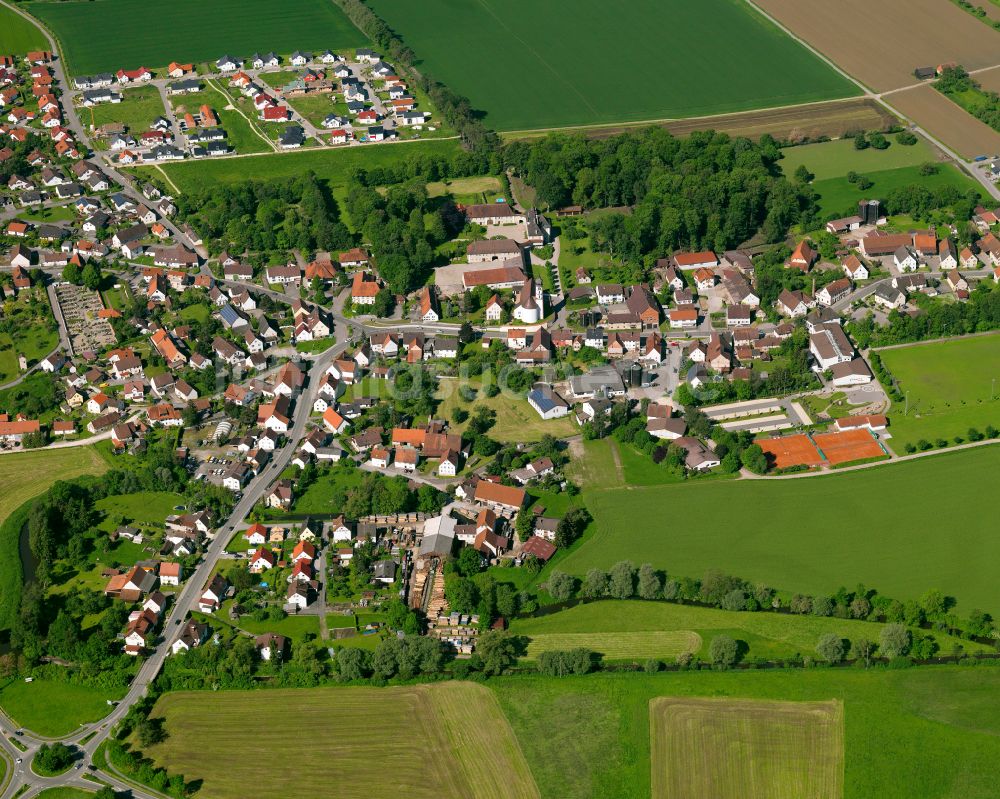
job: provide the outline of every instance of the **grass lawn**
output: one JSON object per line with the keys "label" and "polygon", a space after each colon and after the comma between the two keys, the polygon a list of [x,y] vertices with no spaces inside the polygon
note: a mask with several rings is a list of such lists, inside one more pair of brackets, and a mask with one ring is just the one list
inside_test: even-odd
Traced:
{"label": "grass lawn", "polygon": [[314,483],[307,488],[305,492],[296,502],[293,509],[296,514],[328,514],[333,515],[341,509],[333,504],[334,495],[360,484],[366,473],[360,470],[335,466],[327,472],[320,475]]}
{"label": "grass lawn", "polygon": [[[827,593],[862,582],[900,600],[916,599],[933,587],[957,597],[962,614],[978,607],[995,614],[1000,610],[991,566],[1000,558],[1000,543],[987,510],[989,491],[973,489],[1000,466],[1000,447],[992,446],[846,473],[788,480],[691,481],[679,485],[613,490],[585,487],[584,502],[595,518],[595,531],[562,561],[559,568],[580,576],[593,567],[608,568],[624,556],[636,563],[649,562],[675,576],[701,577],[708,569],[719,569],[790,592]],[[947,526],[928,525],[928,519],[941,517],[947,507]],[[947,501],[950,496],[962,496],[962,501]]]}
{"label": "grass lawn", "polygon": [[[488,684],[496,694],[521,745],[544,798],[585,799],[592,797],[638,797],[651,795],[650,703],[660,697],[738,698],[803,702],[842,702],[844,725],[844,798],[937,799],[948,796],[983,799],[997,795],[993,765],[1000,756],[1000,723],[992,709],[1000,699],[1000,668],[929,667],[902,671],[837,669],[799,671],[689,672],[660,674],[606,673],[577,678],[526,676],[491,679]],[[789,794],[759,794],[744,791],[739,796],[785,796]]]}
{"label": "grass lawn", "polygon": [[149,129],[156,118],[165,114],[165,110],[159,91],[154,86],[141,86],[122,90],[123,100],[118,104],[102,104],[89,109],[84,108],[80,109],[81,120],[86,124],[98,127],[106,123],[119,122],[125,124],[130,133],[136,136]]}
{"label": "grass lawn", "polygon": [[287,55],[296,49],[351,49],[365,46],[366,39],[333,3],[322,0],[306,0],[292,7],[263,0],[218,0],[207,4],[192,0],[176,0],[158,11],[155,23],[157,36],[150,36],[147,4],[140,0],[102,0],[97,4],[76,0],[61,3],[37,2],[23,4],[27,10],[44,21],[57,35],[72,75],[137,67],[141,63],[151,68],[163,67],[171,61],[213,62],[225,53],[245,57],[254,51],[273,51]]}
{"label": "grass lawn", "polygon": [[321,128],[325,118],[334,112],[335,106],[334,102],[335,94],[319,94],[314,94],[287,98],[287,103],[303,117],[313,123],[316,127]]}
{"label": "grass lawn", "polygon": [[876,171],[883,171],[937,161],[936,153],[924,139],[918,138],[917,144],[905,146],[896,142],[894,136],[889,135],[890,146],[883,151],[870,147],[863,150],[855,150],[853,138],[789,147],[781,150],[783,157],[779,163],[785,175],[791,178],[799,165],[805,165],[815,176],[816,181],[845,176],[850,170],[865,174]]}
{"label": "grass lawn", "polygon": [[908,395],[908,411],[905,403],[894,404],[890,410],[891,447],[901,453],[905,444],[924,439],[934,442],[936,438],[953,439],[957,436],[966,437],[971,426],[982,430],[989,425],[1000,428],[1000,394],[993,380],[1000,379],[1000,335],[988,335],[923,344],[879,351],[883,362],[898,382],[901,391]]}
{"label": "grass lawn", "polygon": [[930,189],[952,186],[963,192],[973,189],[979,192],[980,186],[974,180],[964,175],[956,168],[949,164],[937,164],[938,170],[934,175],[919,175],[919,166],[913,166],[862,173],[874,184],[863,191],[843,177],[816,180],[811,184],[819,196],[820,216],[824,217],[834,214],[856,213],[858,200],[877,195],[882,196],[891,191],[901,187],[918,184]]}
{"label": "grass lawn", "polygon": [[427,184],[427,191],[429,196],[433,197],[451,195],[458,202],[467,203],[483,203],[490,202],[501,196],[503,192],[500,180],[493,176],[457,178],[441,182],[431,182]]}
{"label": "grass lawn", "polygon": [[185,307],[178,312],[179,318],[187,322],[206,322],[210,315],[210,309],[205,305],[200,303]]}
{"label": "grass lawn", "polygon": [[[797,655],[813,656],[818,639],[825,633],[834,633],[846,640],[866,639],[877,642],[883,625],[875,622],[761,612],[749,613],[660,602],[604,600],[575,606],[550,615],[512,620],[511,633],[529,636],[528,658],[548,649],[568,649],[579,646],[601,653],[608,659],[637,662],[653,657],[671,661],[679,652],[690,651],[706,662],[709,658],[709,646],[714,636],[723,633],[747,644],[749,658],[784,659]],[[961,644],[966,652],[990,651],[987,647],[938,633],[936,637],[942,654],[951,654],[954,644]]]}
{"label": "grass lawn", "polygon": [[184,512],[174,509],[178,506],[184,505],[185,499],[181,494],[170,492],[156,492],[151,491],[122,495],[115,495],[99,500],[94,506],[106,516],[99,526],[103,529],[110,530],[114,528],[112,517],[120,513],[132,525],[146,525],[161,529],[166,516]]}
{"label": "grass lawn", "polygon": [[[207,693],[167,693],[159,699],[151,715],[164,718],[168,738],[145,752],[168,771],[183,773],[187,779],[204,779],[203,793],[216,799],[242,799],[247,795],[246,774],[262,762],[296,764],[292,781],[286,768],[266,768],[255,771],[254,795],[302,799],[330,795],[331,784],[340,797],[377,797],[406,796],[415,799],[530,799],[539,795],[520,748],[504,718],[495,694],[485,687],[469,683],[449,683],[381,688],[329,688]],[[301,740],[311,740],[317,745],[302,748]]]}
{"label": "grass lawn", "polygon": [[24,327],[18,327],[15,334],[5,333],[0,334],[0,383],[6,383],[19,375],[18,355],[25,355],[29,367],[33,366],[55,349],[59,341],[58,330],[50,330],[45,322],[37,320]]}
{"label": "grass lawn", "polygon": [[120,699],[119,695],[111,691],[90,686],[38,679],[26,684],[22,679],[13,679],[0,687],[0,707],[18,724],[41,736],[58,737],[70,734],[82,724],[93,722],[101,718],[111,710],[106,701]]}
{"label": "grass lawn", "polygon": [[[255,635],[271,632],[285,636],[295,641],[303,641],[307,633],[311,634],[314,638],[318,638],[320,633],[319,619],[318,615],[310,615],[290,616],[278,621],[271,621],[257,622],[248,615],[242,617],[235,623],[239,628]],[[213,618],[214,623],[233,624],[229,619],[228,610],[231,602],[225,605],[222,611]]]}
{"label": "grass lawn", "polygon": [[23,55],[29,51],[47,49],[49,45],[41,30],[29,20],[25,18],[6,7],[0,7],[0,53]]}
{"label": "grass lawn", "polygon": [[[304,152],[274,153],[255,156],[251,159],[195,160],[162,165],[163,170],[182,192],[212,186],[221,182],[241,182],[251,177],[261,180],[268,180],[295,177],[311,170],[332,189],[346,184],[351,171],[358,168],[372,168],[404,162],[418,164],[421,158],[434,159],[453,156],[461,147],[456,140],[441,140],[402,144],[386,144]],[[141,177],[144,167],[136,170]],[[415,174],[423,170],[414,169]]]}
{"label": "grass lawn", "polygon": [[69,787],[59,787],[55,788],[49,788],[42,791],[36,795],[37,799],[86,799],[93,796],[93,792],[91,792]]}
{"label": "grass lawn", "polygon": [[22,212],[18,211],[18,218],[24,221],[49,222],[68,221],[77,219],[77,215],[74,210],[72,204],[43,208],[26,209]]}
{"label": "grass lawn", "polygon": [[[473,106],[486,111],[486,123],[498,130],[539,129],[553,126],[584,125],[695,116],[799,103],[857,95],[855,87],[743,3],[732,0],[640,0],[610,9],[598,0],[539,4],[524,0],[457,4],[444,0],[416,4],[402,0],[373,0],[371,6],[419,56],[418,68],[470,99]],[[500,64],[509,75],[535,75],[543,88],[526,94],[516,79],[497,79],[493,71]],[[728,58],[710,43],[740,42],[740,58]],[[670,30],[670,47],[663,48],[663,31]],[[608,58],[614,59],[615,68],[608,68]],[[643,75],[663,78],[631,79]]]}
{"label": "grass lawn", "polygon": [[[485,406],[496,411],[496,424],[486,434],[499,442],[524,441],[536,441],[546,434],[561,437],[576,435],[580,430],[570,416],[544,421],[523,397],[509,395],[503,391],[495,397],[487,397],[479,390],[471,403],[462,400],[458,392],[457,381],[442,381],[437,396],[442,400],[437,411],[438,418],[451,419],[451,412],[456,407],[464,407],[470,414],[478,407]],[[469,423],[456,424],[452,422],[452,427],[460,433]],[[469,384],[478,390],[479,382],[470,380]]]}

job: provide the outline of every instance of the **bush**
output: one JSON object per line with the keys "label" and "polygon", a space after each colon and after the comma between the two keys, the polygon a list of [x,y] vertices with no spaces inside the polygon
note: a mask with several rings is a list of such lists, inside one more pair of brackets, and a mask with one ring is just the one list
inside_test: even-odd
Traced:
{"label": "bush", "polygon": [[577,648],[564,651],[554,650],[541,653],[537,661],[537,666],[539,673],[549,676],[566,676],[572,674],[580,675],[589,672],[593,665],[594,653],[584,648]]}
{"label": "bush", "polygon": [[845,653],[845,648],[842,639],[837,635],[833,633],[828,633],[821,636],[817,644],[816,649],[817,654],[826,661],[831,664],[836,664],[843,660]]}
{"label": "bush", "polygon": [[715,667],[721,669],[727,669],[736,663],[739,653],[739,648],[737,642],[732,637],[723,634],[713,638],[710,644],[709,653],[712,662]]}

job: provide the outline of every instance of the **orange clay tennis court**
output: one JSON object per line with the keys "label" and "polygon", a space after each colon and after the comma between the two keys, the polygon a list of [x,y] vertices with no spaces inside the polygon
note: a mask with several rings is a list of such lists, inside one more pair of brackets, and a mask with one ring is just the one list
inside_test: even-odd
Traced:
{"label": "orange clay tennis court", "polygon": [[823,463],[823,459],[816,447],[807,435],[799,434],[779,438],[759,439],[755,441],[778,469],[801,465],[818,466]]}
{"label": "orange clay tennis court", "polygon": [[864,428],[839,432],[816,434],[812,437],[816,446],[824,454],[828,463],[834,465],[855,461],[879,457],[887,457],[886,453],[870,431]]}

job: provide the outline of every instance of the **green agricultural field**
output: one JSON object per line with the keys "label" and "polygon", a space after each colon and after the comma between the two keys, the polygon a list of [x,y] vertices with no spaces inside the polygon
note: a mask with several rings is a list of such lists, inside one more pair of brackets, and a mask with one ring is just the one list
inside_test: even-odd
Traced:
{"label": "green agricultural field", "polygon": [[908,402],[894,404],[890,410],[891,445],[899,454],[907,443],[914,444],[922,438],[933,442],[940,437],[951,441],[957,436],[967,439],[969,428],[985,429],[989,424],[1000,429],[1000,387],[996,383],[1000,378],[1000,336],[989,335],[880,350],[880,354],[886,367],[897,380],[901,391],[908,396]]}
{"label": "green agricultural field", "polygon": [[58,737],[70,734],[81,725],[98,720],[111,711],[106,701],[120,699],[119,693],[100,688],[57,681],[37,679],[28,684],[18,677],[9,681],[0,688],[0,708],[18,724],[41,736]]}
{"label": "green agricultural field", "polygon": [[[372,0],[371,6],[420,57],[419,68],[471,100],[472,105],[486,112],[486,123],[500,130],[532,130],[541,128],[687,117],[795,104],[856,95],[858,89],[739,0],[640,0],[611,8],[598,0],[580,0],[574,3],[487,0],[461,4],[440,0],[416,4],[402,0]],[[728,52],[730,46],[738,47],[738,58]],[[525,78],[533,88],[525,92]]]}
{"label": "green agricultural field", "polygon": [[1000,668],[929,667],[902,671],[839,669],[820,669],[804,671],[687,672],[650,675],[635,673],[602,673],[581,678],[511,677],[489,680],[521,745],[543,796],[547,799],[591,799],[595,797],[649,797],[651,793],[650,701],[662,697],[691,697],[816,702],[838,701],[843,704],[844,799],[937,799],[960,796],[964,799],[991,799],[997,795],[994,764],[1000,756],[1000,724],[993,709],[1000,700]]}
{"label": "green agricultural field", "polygon": [[149,129],[156,118],[165,114],[162,99],[157,89],[151,85],[141,87],[122,90],[123,100],[118,104],[102,104],[89,109],[84,108],[80,109],[81,120],[87,125],[98,127],[107,123],[122,122],[135,137]]}
{"label": "green agricultural field", "polygon": [[[255,795],[305,799],[328,794],[334,784],[338,798],[407,796],[417,799],[531,799],[539,795],[517,740],[513,737],[494,694],[481,685],[455,682],[431,685],[379,688],[333,688],[205,693],[168,693],[158,700],[152,716],[164,718],[169,737],[146,752],[156,763],[189,779],[204,779],[203,793],[216,799],[243,799],[247,794],[246,776],[262,762],[295,764],[293,780],[283,768],[257,769],[254,785]],[[309,740],[314,745],[302,747],[302,740]]]}
{"label": "green agricultural field", "polygon": [[[203,160],[171,163],[163,166],[162,170],[180,191],[191,191],[225,182],[231,183],[243,181],[249,178],[268,180],[295,177],[311,170],[333,188],[345,186],[352,170],[406,163],[412,164],[416,175],[423,170],[417,168],[422,158],[434,159],[451,157],[460,150],[458,140],[443,140],[401,144],[389,144],[302,152],[265,154],[246,159]],[[142,176],[144,167],[135,171]]]}
{"label": "green agricultural field", "polygon": [[49,45],[42,31],[30,20],[23,17],[7,7],[0,7],[0,54],[23,54],[29,51],[47,49]]}
{"label": "green agricultural field", "polygon": [[[635,563],[649,562],[675,576],[701,577],[708,569],[718,569],[791,592],[826,593],[861,582],[899,600],[917,599],[928,589],[937,588],[958,598],[960,613],[979,607],[995,614],[1000,612],[992,566],[1000,557],[1000,543],[987,507],[990,493],[971,489],[1000,467],[1000,446],[990,446],[839,474],[779,480],[689,481],[682,484],[617,490],[584,489],[584,502],[595,518],[594,531],[558,565],[561,569],[580,576],[593,567],[608,568],[626,556]],[[947,518],[946,527],[928,525],[928,519]],[[961,495],[960,503],[943,498]]]}
{"label": "green agricultural field", "polygon": [[874,184],[863,191],[843,177],[814,181],[811,185],[819,196],[820,217],[856,213],[858,200],[878,195],[882,196],[891,191],[902,187],[918,184],[929,189],[953,187],[964,193],[970,190],[978,192],[981,188],[974,180],[964,175],[955,167],[949,164],[938,164],[937,173],[930,175],[921,175],[917,166],[862,173]]}
{"label": "green agricultural field", "polygon": [[[512,620],[511,633],[530,637],[527,656],[534,659],[541,651],[583,647],[599,653],[609,660],[641,662],[648,658],[659,658],[669,662],[682,652],[690,652],[708,662],[710,640],[721,632],[747,644],[749,658],[786,659],[797,655],[812,656],[819,638],[828,632],[851,641],[865,639],[877,642],[883,625],[879,623],[827,617],[803,616],[763,612],[749,613],[660,602],[605,600],[580,605],[545,616]],[[935,634],[941,653],[949,654],[957,643],[967,652],[991,651],[987,647],[941,634]]]}
{"label": "green agricultural field", "polygon": [[158,35],[150,36],[148,6],[143,0],[100,0],[96,2],[72,0],[63,3],[40,2],[24,3],[25,9],[42,20],[57,36],[72,75],[138,67],[141,63],[151,68],[164,67],[171,61],[212,62],[226,53],[243,58],[255,51],[271,51],[288,54],[297,49],[326,49],[345,50],[366,46],[366,39],[343,14],[335,3],[324,0],[304,0],[292,6],[260,0],[217,0],[207,4],[192,0],[176,0],[158,9],[155,27]]}
{"label": "green agricultural field", "polygon": [[915,145],[905,146],[898,143],[889,135],[890,145],[885,151],[869,147],[863,150],[855,149],[853,138],[783,148],[780,165],[785,175],[791,177],[799,166],[804,165],[814,174],[816,181],[845,176],[850,170],[861,173],[878,172],[937,161],[938,157],[933,148],[921,137]]}

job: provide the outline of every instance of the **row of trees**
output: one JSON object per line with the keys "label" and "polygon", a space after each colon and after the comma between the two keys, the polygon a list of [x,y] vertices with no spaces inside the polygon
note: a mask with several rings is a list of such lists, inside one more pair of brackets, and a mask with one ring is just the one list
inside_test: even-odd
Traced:
{"label": "row of trees", "polygon": [[864,620],[919,628],[929,625],[937,629],[970,638],[989,637],[995,630],[991,616],[980,609],[971,611],[964,619],[952,613],[955,601],[938,590],[930,590],[918,601],[900,602],[861,585],[851,591],[842,587],[832,596],[796,594],[783,600],[773,588],[714,570],[706,573],[703,578],[671,577],[647,563],[636,568],[631,561],[619,561],[610,570],[590,569],[582,580],[555,569],[542,587],[559,603],[576,598],[587,600],[635,598],[683,603],[691,602],[732,611],[786,611],[794,614]]}

